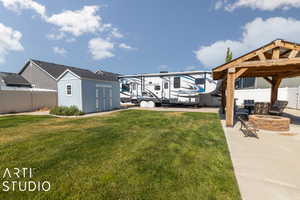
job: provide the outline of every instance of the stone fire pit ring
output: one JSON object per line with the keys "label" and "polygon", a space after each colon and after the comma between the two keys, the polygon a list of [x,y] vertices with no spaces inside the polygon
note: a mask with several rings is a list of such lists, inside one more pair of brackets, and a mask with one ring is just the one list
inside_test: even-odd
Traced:
{"label": "stone fire pit ring", "polygon": [[258,129],[274,131],[288,131],[289,129],[290,123],[290,119],[285,117],[269,115],[250,115],[249,117],[249,121],[256,125]]}

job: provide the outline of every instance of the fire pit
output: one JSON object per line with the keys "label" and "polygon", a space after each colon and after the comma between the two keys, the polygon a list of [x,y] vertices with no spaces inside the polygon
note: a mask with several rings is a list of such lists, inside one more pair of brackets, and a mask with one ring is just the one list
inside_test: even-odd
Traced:
{"label": "fire pit", "polygon": [[255,124],[259,129],[275,131],[287,131],[289,130],[290,120],[289,118],[279,116],[265,115],[250,115],[249,117],[249,121]]}

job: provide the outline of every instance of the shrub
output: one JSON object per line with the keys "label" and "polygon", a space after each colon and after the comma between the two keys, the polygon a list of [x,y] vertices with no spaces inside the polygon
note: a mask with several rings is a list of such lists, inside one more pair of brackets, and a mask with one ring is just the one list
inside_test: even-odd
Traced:
{"label": "shrub", "polygon": [[67,106],[57,106],[55,107],[50,110],[50,114],[56,115],[69,116],[77,116],[85,114],[81,111],[75,106],[65,107]]}

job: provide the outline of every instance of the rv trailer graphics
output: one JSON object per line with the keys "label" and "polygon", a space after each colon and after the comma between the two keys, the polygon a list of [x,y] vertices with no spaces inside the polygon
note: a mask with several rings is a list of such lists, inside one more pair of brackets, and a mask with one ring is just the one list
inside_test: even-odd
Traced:
{"label": "rv trailer graphics", "polygon": [[208,94],[213,93],[216,89],[217,85],[216,81],[212,80],[211,72],[201,71],[195,71],[191,72],[181,72],[165,73],[151,74],[129,75],[121,76],[119,77],[121,98],[122,102],[128,102],[139,103],[144,100],[147,101],[154,101],[155,103],[184,104],[198,104],[202,94]]}

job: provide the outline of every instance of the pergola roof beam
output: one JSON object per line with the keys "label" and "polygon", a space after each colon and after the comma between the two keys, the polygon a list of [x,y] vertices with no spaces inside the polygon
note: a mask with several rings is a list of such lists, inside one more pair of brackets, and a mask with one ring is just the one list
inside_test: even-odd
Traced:
{"label": "pergola roof beam", "polygon": [[262,67],[277,66],[294,65],[298,64],[300,67],[300,58],[284,58],[275,60],[255,61],[247,61],[239,64],[235,66],[236,68],[249,67]]}
{"label": "pergola roof beam", "polygon": [[294,58],[295,58],[299,51],[297,50],[292,50],[288,57],[289,59]]}

